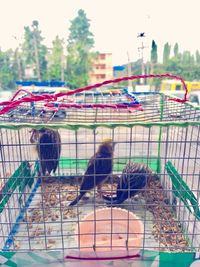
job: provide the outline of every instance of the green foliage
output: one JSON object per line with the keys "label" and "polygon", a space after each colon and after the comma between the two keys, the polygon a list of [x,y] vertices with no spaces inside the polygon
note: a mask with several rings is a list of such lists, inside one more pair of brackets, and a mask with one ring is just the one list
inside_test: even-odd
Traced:
{"label": "green foliage", "polygon": [[154,40],[152,41],[151,52],[151,63],[155,64],[156,62],[157,64],[157,57],[158,59],[157,50],[157,46]]}
{"label": "green foliage", "polygon": [[[195,64],[193,55],[190,57],[188,53],[183,53],[182,55],[181,53],[181,60],[174,57],[170,59],[169,58],[168,64],[164,65],[164,72],[171,73],[172,73],[175,75],[181,76],[184,80],[188,80],[190,81],[195,80],[199,80],[200,74],[200,66],[196,64]],[[184,54],[184,57],[183,55]]]}
{"label": "green foliage", "polygon": [[190,51],[184,51],[182,55],[182,60],[181,60],[183,65],[194,65],[194,57],[195,56],[191,55]]}
{"label": "green foliage", "polygon": [[174,48],[174,57],[177,58],[179,53],[179,50],[178,43],[175,43]]}
{"label": "green foliage", "polygon": [[92,61],[94,54],[90,52],[94,44],[93,35],[89,30],[90,25],[89,21],[86,16],[85,12],[81,8],[78,12],[78,16],[73,20],[71,21],[70,32],[68,40],[68,44],[67,49],[68,53],[67,60],[67,84],[73,88],[86,86],[88,83],[89,76],[89,72],[91,69]]}
{"label": "green foliage", "polygon": [[170,56],[170,53],[171,47],[168,42],[167,43],[166,42],[164,46],[163,57],[163,64],[167,64],[169,60]]}
{"label": "green foliage", "polygon": [[163,56],[163,64],[160,64],[159,68],[157,65],[157,71],[154,72],[157,73],[161,68],[164,74],[165,73],[172,73],[172,74],[180,76],[185,80],[191,81],[196,80],[200,80],[200,54],[198,50],[196,51],[195,56],[190,53],[192,52],[188,51],[183,51],[181,54],[179,51],[179,47],[177,42],[174,46],[174,56],[170,58],[170,51],[171,47],[168,42],[164,45]]}
{"label": "green foliage", "polygon": [[15,86],[14,79],[15,81],[15,74],[13,70],[13,60],[14,54],[12,50],[11,49],[4,52],[0,50],[0,89],[9,90],[9,89],[13,89]]}
{"label": "green foliage", "polygon": [[[56,36],[52,43],[52,49],[48,49],[43,43],[44,39],[39,28],[39,22],[36,20],[33,21],[31,26],[24,26],[24,38],[23,43],[18,46],[15,50],[0,51],[0,88],[7,89],[15,89],[15,80],[24,80],[26,67],[33,68],[35,76],[30,79],[43,80],[63,80],[72,88],[82,87],[88,85],[89,76],[92,66],[92,62],[96,55],[92,50],[94,43],[93,35],[90,31],[90,21],[87,17],[84,11],[80,9],[76,17],[71,22],[67,46],[67,59],[64,55],[64,41]],[[194,55],[189,51],[184,51],[180,54],[178,42],[174,44],[173,51],[173,55],[170,58],[171,46],[167,41],[164,45],[163,52],[163,63],[158,63],[157,44],[153,39],[151,47],[150,61],[145,65],[145,73],[171,73],[183,77],[184,80],[200,80],[200,51],[197,49]],[[131,64],[131,75],[137,75],[141,74],[141,59],[136,62]],[[159,90],[161,79],[145,80],[153,84],[157,90]],[[119,86],[127,86],[129,82],[125,81],[124,83],[120,83]],[[126,76],[128,72],[126,65],[123,75]],[[139,80],[134,80],[133,84],[139,83]],[[67,67],[64,65],[67,61]]]}
{"label": "green foliage", "polygon": [[[149,83],[155,87],[155,91],[159,91],[160,89],[161,79],[157,78],[153,78],[155,79],[149,79]],[[154,73],[157,74],[162,74],[166,72],[164,68],[164,65],[159,63],[158,63],[154,65]]]}
{"label": "green foliage", "polygon": [[196,50],[195,56],[195,60],[197,64],[200,64],[200,54],[198,50]]}
{"label": "green foliage", "polygon": [[20,52],[18,47],[17,47],[14,52],[13,61],[13,71],[15,79],[16,80],[21,80],[19,81],[23,80],[24,74],[24,72],[23,65],[21,52]]}
{"label": "green foliage", "polygon": [[25,33],[24,31],[24,42],[22,46],[23,56],[24,64],[27,65],[31,65],[35,63],[34,54],[34,52],[32,48],[33,46],[33,40],[32,33],[29,27],[27,26],[25,26],[24,29]]}
{"label": "green foliage", "polygon": [[64,55],[64,40],[59,38],[60,37],[56,36],[52,43],[52,49],[50,54],[48,58],[48,76],[50,80],[61,80],[63,79],[62,74],[64,70],[64,60],[65,62]]}
{"label": "green foliage", "polygon": [[25,69],[28,64],[34,68],[35,72],[35,76],[36,76],[38,80],[45,80],[47,75],[47,62],[46,58],[47,52],[47,47],[41,43],[44,39],[41,34],[41,32],[39,29],[39,22],[35,20],[32,23],[31,28],[28,26],[24,27],[24,42],[22,46],[24,67]]}

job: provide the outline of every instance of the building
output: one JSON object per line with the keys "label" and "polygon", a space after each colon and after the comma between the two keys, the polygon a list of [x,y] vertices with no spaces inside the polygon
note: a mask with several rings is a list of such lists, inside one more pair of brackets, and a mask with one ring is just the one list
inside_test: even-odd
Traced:
{"label": "building", "polygon": [[27,79],[35,78],[35,68],[34,64],[30,65],[27,65],[25,69],[24,78]]}
{"label": "building", "polygon": [[94,84],[104,82],[102,81],[113,79],[113,74],[112,57],[112,53],[99,53],[93,62],[93,67],[91,72],[89,76],[90,83],[91,85]]}

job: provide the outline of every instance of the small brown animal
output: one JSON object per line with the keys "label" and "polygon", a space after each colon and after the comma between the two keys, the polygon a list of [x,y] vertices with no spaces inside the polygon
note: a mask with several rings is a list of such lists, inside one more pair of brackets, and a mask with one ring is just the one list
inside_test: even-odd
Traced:
{"label": "small brown animal", "polygon": [[98,186],[98,191],[103,183],[112,172],[113,164],[113,159],[114,145],[111,139],[105,139],[107,140],[103,140],[101,145],[99,146],[98,150],[91,159],[90,159],[86,170],[80,187],[80,193],[76,199],[69,204],[69,206],[71,206],[76,205],[79,201],[85,194],[96,186]]}
{"label": "small brown animal", "polygon": [[57,169],[59,162],[61,151],[61,139],[60,135],[58,131],[46,128],[42,128],[39,130],[34,129],[30,132],[32,132],[31,139],[30,137],[30,142],[36,144],[36,149],[40,162],[41,172],[42,176],[45,176],[47,171],[48,176],[50,176],[51,172],[55,173]]}
{"label": "small brown animal", "polygon": [[122,172],[122,174],[118,182],[116,197],[103,196],[103,197],[107,202],[108,205],[112,205],[119,204],[123,203],[125,200],[135,195],[139,192],[148,184],[150,180],[156,178],[151,169],[149,168],[144,164],[132,162],[129,162],[125,167]]}

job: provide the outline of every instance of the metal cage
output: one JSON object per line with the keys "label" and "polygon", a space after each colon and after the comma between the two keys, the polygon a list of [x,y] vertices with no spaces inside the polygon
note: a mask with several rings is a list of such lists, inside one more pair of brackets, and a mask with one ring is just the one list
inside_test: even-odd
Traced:
{"label": "metal cage", "polygon": [[[132,266],[152,266],[154,260],[158,266],[179,260],[183,266],[189,266],[197,258],[200,247],[200,212],[199,208],[200,188],[200,145],[199,141],[200,129],[200,109],[188,103],[172,101],[170,96],[151,92],[130,94],[126,91],[104,92],[100,90],[66,96],[61,102],[50,101],[47,106],[43,101],[33,102],[22,102],[8,110],[0,117],[0,191],[0,262],[8,266],[58,264],[63,261],[67,267],[81,261],[95,259],[104,260],[105,266],[121,262],[119,266],[123,266],[125,259]],[[102,185],[100,197],[95,184],[73,208],[69,204],[79,193],[81,181],[86,175],[85,171],[91,158],[97,151],[103,140],[110,138],[114,144],[113,167]],[[56,172],[46,177],[41,175],[41,160],[38,155],[37,145],[30,142],[31,130],[44,128],[57,129],[61,137],[61,154]],[[112,202],[122,179],[127,179],[128,187],[120,189],[129,193],[121,204]],[[136,187],[130,185],[135,176],[143,182]],[[140,170],[128,167],[130,163],[136,164]],[[102,194],[112,199],[109,203],[102,198]],[[97,170],[91,179],[96,180]],[[65,113],[64,117],[59,115],[61,110]]]}

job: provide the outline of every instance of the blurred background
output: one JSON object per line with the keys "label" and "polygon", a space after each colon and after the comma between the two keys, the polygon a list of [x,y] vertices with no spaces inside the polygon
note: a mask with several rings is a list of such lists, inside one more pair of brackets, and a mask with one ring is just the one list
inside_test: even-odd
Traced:
{"label": "blurred background", "polygon": [[[0,20],[2,26],[0,30],[0,96],[2,101],[8,98],[12,92],[19,88],[19,82],[49,82],[54,81],[63,82],[62,86],[68,89],[73,89],[115,78],[129,75],[169,73],[181,76],[186,82],[193,82],[191,86],[192,90],[200,91],[200,52],[199,47],[200,41],[197,32],[200,4],[199,0],[184,1],[171,1],[147,0],[135,1],[127,0],[117,2],[113,0],[105,1],[74,0],[73,2],[68,0],[50,1],[2,0],[2,10]],[[159,79],[142,79],[115,85],[115,87],[128,87],[132,91],[180,91],[184,89],[175,81],[163,81]],[[43,90],[38,85],[37,90]]]}

